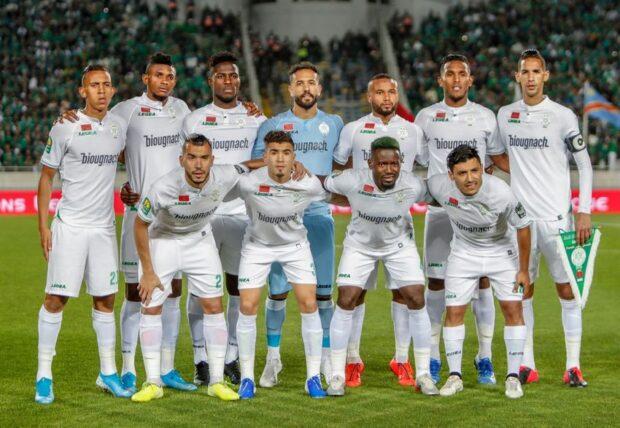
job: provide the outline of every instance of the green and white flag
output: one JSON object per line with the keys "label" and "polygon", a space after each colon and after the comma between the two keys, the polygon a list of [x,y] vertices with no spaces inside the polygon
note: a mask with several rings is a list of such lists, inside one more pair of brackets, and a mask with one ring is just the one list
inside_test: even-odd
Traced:
{"label": "green and white flag", "polygon": [[557,240],[558,250],[561,254],[563,266],[569,277],[572,290],[575,297],[582,309],[585,307],[590,289],[592,281],[597,250],[600,240],[601,234],[598,228],[593,228],[593,232],[587,242],[581,246],[576,244],[576,234],[574,231],[562,232],[558,235]]}

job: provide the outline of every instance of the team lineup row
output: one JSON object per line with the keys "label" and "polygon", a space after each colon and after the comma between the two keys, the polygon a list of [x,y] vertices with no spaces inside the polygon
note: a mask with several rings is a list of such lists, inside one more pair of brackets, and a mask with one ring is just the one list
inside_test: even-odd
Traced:
{"label": "team lineup row", "polygon": [[[346,387],[360,387],[364,365],[359,353],[366,290],[375,287],[378,261],[382,260],[393,299],[395,354],[390,366],[402,385],[416,386],[427,395],[452,395],[462,390],[461,367],[465,311],[471,299],[479,342],[476,364],[479,383],[496,383],[491,352],[495,314],[492,289],[507,320],[504,334],[508,355],[506,395],[515,399],[523,395],[521,384],[538,380],[534,359],[532,295],[541,252],[545,257],[560,297],[567,355],[565,384],[586,386],[580,368],[581,316],[553,241],[559,230],[574,228],[570,201],[569,158],[574,158],[579,170],[580,197],[574,226],[580,244],[589,238],[592,171],[574,113],[545,97],[542,89],[549,76],[543,57],[534,49],[521,54],[515,77],[522,87],[523,100],[500,109],[498,115],[466,98],[473,81],[466,57],[451,54],[443,59],[437,81],[444,91],[444,100],[419,112],[413,124],[394,114],[398,100],[397,83],[386,74],[374,76],[367,87],[372,113],[344,126],[340,118],[317,109],[321,91],[317,69],[310,63],[299,63],[290,69],[291,110],[266,120],[253,105],[238,102],[240,79],[235,57],[225,52],[213,55],[208,72],[214,102],[191,112],[184,102],[171,96],[177,78],[169,56],[159,53],[152,56],[143,76],[147,92],[107,110],[115,91],[105,66],[88,66],[79,90],[86,103],[83,111],[66,113],[50,132],[39,185],[39,208],[48,207],[53,176],[60,171],[63,194],[50,229],[46,209],[39,209],[39,228],[48,270],[45,301],[39,313],[39,354],[35,401],[48,404],[54,400],[51,367],[67,297],[77,297],[83,278],[93,299],[93,326],[97,335],[101,368],[96,384],[115,395],[145,402],[163,396],[162,385],[183,390],[197,389],[173,368],[179,324],[180,273],[188,276],[188,318],[194,346],[195,384],[208,384],[208,394],[227,400],[255,396],[254,359],[259,290],[268,277],[269,296],[266,302],[268,357],[258,385],[275,387],[282,367],[279,351],[286,296],[293,289],[300,307],[307,368],[306,390],[311,397],[325,397],[319,374],[324,376],[330,395],[343,395]],[[117,159],[127,165],[128,181],[121,194],[127,207],[122,226],[121,265],[127,288],[121,312],[123,367],[120,377],[116,372],[113,304],[118,285],[117,253],[114,230],[113,190]],[[336,309],[331,301],[334,266],[334,226],[325,191],[331,193],[334,203],[350,203],[352,214],[337,275],[338,293]],[[433,201],[425,220],[424,267],[415,248],[409,206],[421,200]],[[134,358],[139,336],[147,375],[142,389],[137,391]],[[438,349],[442,327],[450,375],[440,391],[441,356]],[[511,186],[482,170],[492,165],[511,174]],[[428,166],[428,182],[423,182],[411,173],[414,162]],[[224,285],[230,295],[225,316],[221,297]],[[415,375],[407,357],[413,339]],[[223,382],[224,375],[240,387],[236,393]]]}

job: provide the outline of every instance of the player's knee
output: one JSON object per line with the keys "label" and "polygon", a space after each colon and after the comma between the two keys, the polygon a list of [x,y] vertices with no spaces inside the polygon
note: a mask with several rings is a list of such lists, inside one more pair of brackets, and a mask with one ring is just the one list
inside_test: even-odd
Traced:
{"label": "player's knee", "polygon": [[354,310],[356,305],[359,298],[359,294],[351,292],[344,291],[344,292],[340,291],[338,295],[337,304],[339,307],[345,310]]}
{"label": "player's knee", "polygon": [[115,299],[115,294],[105,296],[101,296],[93,297],[93,308],[98,311],[105,312],[113,312],[114,305]]}
{"label": "player's knee", "polygon": [[467,306],[447,306],[446,309],[445,326],[449,327],[452,326],[458,326],[463,324],[464,320],[464,316]]}
{"label": "player's knee", "polygon": [[486,289],[490,288],[490,281],[488,277],[481,277],[479,281],[479,288],[482,289]]}
{"label": "player's knee", "polygon": [[229,295],[235,296],[239,296],[238,283],[238,275],[226,274],[226,288]]}
{"label": "player's knee", "polygon": [[524,321],[522,307],[521,302],[505,302],[507,303],[502,303],[505,320],[506,325],[513,326],[520,325],[524,325]]}
{"label": "player's knee", "polygon": [[138,283],[126,283],[125,288],[125,296],[126,300],[133,302],[140,302],[141,300],[138,289]]}
{"label": "player's knee", "polygon": [[437,291],[443,290],[445,288],[444,281],[443,279],[433,278],[428,278],[428,287],[430,290]]}
{"label": "player's knee", "polygon": [[559,298],[565,300],[572,300],[574,299],[574,295],[570,286],[570,284],[557,284],[556,287]]}
{"label": "player's knee", "polygon": [[317,311],[318,310],[318,306],[316,300],[317,299],[313,299],[309,298],[310,299],[300,300],[299,303],[299,308],[301,313],[313,313]]}
{"label": "player's knee", "polygon": [[170,297],[174,298],[179,297],[182,295],[182,279],[173,279],[171,282],[171,292],[169,296]]}
{"label": "player's knee", "polygon": [[245,315],[256,315],[258,311],[258,302],[253,300],[254,299],[242,299],[244,298],[240,299],[240,312]]}
{"label": "player's knee", "polygon": [[392,301],[393,301],[400,304],[407,304],[407,302],[403,295],[397,290],[392,290]]}
{"label": "player's knee", "polygon": [[204,314],[217,314],[223,312],[223,306],[221,297],[219,298],[201,299],[201,304]]}
{"label": "player's knee", "polygon": [[360,294],[356,302],[355,306],[359,306],[365,303],[365,298],[367,290],[363,290]]}
{"label": "player's knee", "polygon": [[51,313],[56,313],[61,312],[64,308],[68,300],[68,297],[56,295],[46,294],[44,301],[44,306],[47,311]]}

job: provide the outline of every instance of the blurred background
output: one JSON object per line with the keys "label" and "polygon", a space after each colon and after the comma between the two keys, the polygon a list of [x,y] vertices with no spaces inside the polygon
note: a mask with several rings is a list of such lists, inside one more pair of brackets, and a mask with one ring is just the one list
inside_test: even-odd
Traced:
{"label": "blurred background", "polygon": [[[110,67],[118,92],[112,104],[140,94],[143,89],[140,77],[149,54],[162,50],[172,55],[178,72],[178,84],[174,94],[194,109],[211,101],[206,79],[206,60],[217,50],[232,50],[241,60],[244,98],[258,103],[268,117],[290,107],[286,71],[292,63],[307,59],[319,65],[324,92],[319,108],[340,114],[346,123],[370,111],[364,94],[369,77],[383,71],[396,76],[400,84],[401,111],[410,116],[443,97],[436,81],[439,60],[448,52],[464,52],[471,60],[475,83],[470,98],[494,110],[521,97],[513,79],[517,56],[524,48],[537,47],[546,58],[552,75],[545,92],[554,100],[571,108],[582,119],[585,107],[589,114],[584,123],[592,162],[598,170],[615,169],[620,120],[620,87],[620,11],[616,0],[551,1],[359,0],[191,0],[33,1],[0,1],[0,73],[2,84],[0,115],[0,171],[36,171],[52,123],[63,110],[81,106],[76,90],[82,68],[90,62],[102,62]],[[589,108],[583,101],[588,93],[594,102]],[[2,176],[0,186],[11,187]]]}

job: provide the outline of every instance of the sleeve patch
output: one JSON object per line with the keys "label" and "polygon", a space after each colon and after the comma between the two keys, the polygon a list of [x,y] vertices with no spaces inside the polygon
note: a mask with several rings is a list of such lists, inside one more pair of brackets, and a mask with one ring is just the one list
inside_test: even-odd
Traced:
{"label": "sleeve patch", "polygon": [[519,218],[523,219],[526,215],[526,213],[525,209],[521,203],[519,202],[515,207],[515,212]]}

